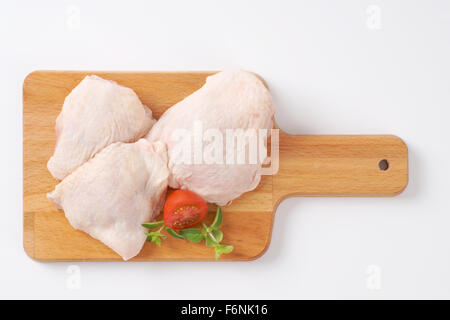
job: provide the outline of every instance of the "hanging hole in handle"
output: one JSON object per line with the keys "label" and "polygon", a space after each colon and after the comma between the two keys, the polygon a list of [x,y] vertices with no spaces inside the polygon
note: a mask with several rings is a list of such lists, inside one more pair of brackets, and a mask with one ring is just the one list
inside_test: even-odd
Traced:
{"label": "hanging hole in handle", "polygon": [[389,166],[389,162],[385,159],[383,159],[379,161],[378,165],[380,170],[384,171],[388,170]]}

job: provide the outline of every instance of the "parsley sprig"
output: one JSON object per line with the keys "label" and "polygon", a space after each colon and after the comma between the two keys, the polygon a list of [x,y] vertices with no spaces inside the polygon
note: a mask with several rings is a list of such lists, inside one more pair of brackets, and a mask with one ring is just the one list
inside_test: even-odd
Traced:
{"label": "parsley sprig", "polygon": [[222,254],[226,254],[232,252],[234,246],[222,244],[221,242],[223,238],[223,232],[219,229],[223,220],[222,209],[218,206],[215,218],[211,225],[207,226],[203,221],[201,229],[197,228],[193,228],[183,229],[178,232],[168,226],[164,225],[164,221],[151,222],[142,224],[143,227],[151,230],[159,228],[157,231],[147,232],[147,241],[156,243],[160,248],[162,241],[167,238],[161,231],[166,230],[168,234],[178,239],[185,240],[195,243],[198,243],[204,240],[206,245],[214,248],[216,261],[218,260]]}

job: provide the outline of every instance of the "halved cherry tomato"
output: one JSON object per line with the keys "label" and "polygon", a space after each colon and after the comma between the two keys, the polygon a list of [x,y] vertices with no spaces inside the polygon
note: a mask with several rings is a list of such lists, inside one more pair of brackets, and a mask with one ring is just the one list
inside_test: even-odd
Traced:
{"label": "halved cherry tomato", "polygon": [[164,208],[164,222],[166,226],[178,230],[188,228],[197,224],[204,220],[207,215],[208,207],[205,201],[195,193],[188,190],[176,190],[170,194],[166,201]]}

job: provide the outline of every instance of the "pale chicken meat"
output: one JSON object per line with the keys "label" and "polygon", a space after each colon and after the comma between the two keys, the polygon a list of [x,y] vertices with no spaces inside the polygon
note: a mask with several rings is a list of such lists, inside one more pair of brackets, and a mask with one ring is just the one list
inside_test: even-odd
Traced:
{"label": "pale chicken meat", "polygon": [[[190,190],[201,196],[207,201],[221,205],[225,205],[245,192],[255,189],[260,182],[262,165],[267,159],[258,157],[258,161],[249,161],[250,139],[244,141],[246,161],[242,162],[227,161],[226,156],[230,151],[229,145],[225,144],[227,131],[234,133],[240,130],[254,129],[258,134],[261,129],[266,129],[268,137],[273,126],[273,119],[274,109],[270,93],[262,81],[253,73],[237,70],[232,71],[224,71],[208,77],[203,87],[173,106],[165,112],[146,137],[150,141],[162,141],[167,144],[169,160],[168,165],[170,173],[169,182],[170,187]],[[200,130],[203,145],[199,147],[195,137]],[[265,139],[261,149],[257,152],[267,153]],[[217,148],[217,141],[222,144],[223,148]],[[235,150],[236,157],[240,150]],[[193,139],[184,139],[189,136]],[[189,157],[185,157],[190,152]]]}
{"label": "pale chicken meat", "polygon": [[61,180],[105,147],[115,142],[135,142],[149,131],[155,121],[152,117],[152,111],[142,104],[135,92],[131,89],[120,85],[112,81],[103,79],[97,76],[87,76],[75,87],[65,99],[62,109],[56,121],[56,144],[53,156],[49,160],[47,166],[53,177]]}
{"label": "pale chicken meat", "polygon": [[153,220],[162,208],[168,182],[167,154],[165,145],[161,142],[151,143],[143,138],[134,143],[114,143],[105,148],[94,157],[75,170],[56,186],[55,190],[47,195],[57,208],[63,209],[68,220],[75,229],[81,230],[101,241],[115,251],[126,261],[139,253],[146,239],[146,231],[140,224]]}

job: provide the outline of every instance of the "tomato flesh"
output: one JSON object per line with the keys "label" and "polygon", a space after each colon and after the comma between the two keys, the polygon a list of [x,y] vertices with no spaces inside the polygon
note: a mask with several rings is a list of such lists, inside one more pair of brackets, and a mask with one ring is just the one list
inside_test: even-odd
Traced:
{"label": "tomato flesh", "polygon": [[201,222],[206,218],[208,207],[205,201],[199,196],[193,192],[188,190],[176,190],[170,194],[166,201],[164,208],[164,222],[167,226],[177,230],[188,228],[193,226]]}

